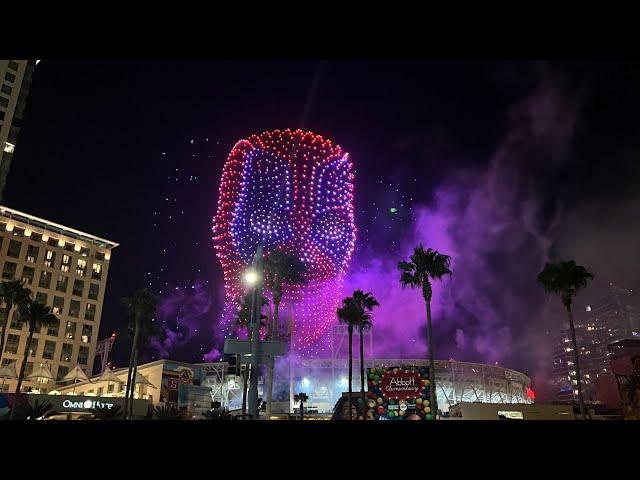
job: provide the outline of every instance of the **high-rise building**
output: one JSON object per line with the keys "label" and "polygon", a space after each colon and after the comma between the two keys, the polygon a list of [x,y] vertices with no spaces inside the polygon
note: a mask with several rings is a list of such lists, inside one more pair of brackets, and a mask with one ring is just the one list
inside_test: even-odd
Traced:
{"label": "high-rise building", "polygon": [[[47,366],[56,379],[60,379],[78,364],[91,377],[112,249],[118,247],[117,243],[5,207],[0,206],[0,263],[1,281],[16,279],[23,281],[32,292],[32,298],[51,307],[53,313],[59,318],[59,323],[43,328],[35,333],[29,351],[25,376],[31,373],[35,367]],[[23,361],[28,335],[27,327],[21,323],[14,309],[10,314],[5,340],[4,352],[0,352],[2,366],[15,362],[18,373]],[[47,391],[51,390],[53,383],[35,379],[23,383],[24,390],[31,388]],[[3,391],[15,391],[16,381],[10,380],[4,384]],[[4,318],[6,311],[0,307],[0,318]]]}
{"label": "high-rise building", "polygon": [[18,136],[22,123],[23,114],[32,79],[32,74],[37,61],[19,60],[0,60],[0,146],[2,150],[0,154],[0,200],[2,200],[2,195],[16,145]]}
{"label": "high-rise building", "polygon": [[[574,319],[583,388],[584,401],[597,401],[596,386],[598,378],[609,375],[611,371],[610,361],[613,354],[608,346],[613,342],[640,336],[640,316],[638,307],[633,304],[633,291],[610,284],[608,295],[597,302],[584,305],[574,303]],[[553,376],[556,389],[556,399],[560,401],[572,401],[577,394],[576,368],[574,364],[573,347],[570,340],[570,332],[567,324],[561,331],[554,350]]]}

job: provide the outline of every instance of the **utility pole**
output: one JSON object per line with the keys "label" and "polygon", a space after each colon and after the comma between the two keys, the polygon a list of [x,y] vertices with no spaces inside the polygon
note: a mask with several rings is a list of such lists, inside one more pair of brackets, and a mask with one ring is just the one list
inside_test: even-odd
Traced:
{"label": "utility pole", "polygon": [[263,247],[261,242],[258,247],[252,262],[252,269],[257,275],[252,301],[251,322],[251,340],[250,381],[248,399],[248,412],[254,419],[258,420],[258,380],[260,361],[260,322],[262,302],[263,260]]}

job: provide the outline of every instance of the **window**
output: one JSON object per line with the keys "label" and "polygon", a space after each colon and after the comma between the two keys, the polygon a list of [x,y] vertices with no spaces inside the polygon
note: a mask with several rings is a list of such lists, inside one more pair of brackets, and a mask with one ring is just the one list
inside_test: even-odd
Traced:
{"label": "window", "polygon": [[71,300],[70,306],[69,309],[69,316],[76,318],[80,317],[79,316],[80,306],[80,302],[76,300]]}
{"label": "window", "polygon": [[80,252],[82,257],[88,257],[90,250],[86,247],[81,247]]}
{"label": "window", "polygon": [[104,261],[105,257],[105,256],[104,252],[96,252],[95,256],[96,260],[103,261]]}
{"label": "window", "polygon": [[62,347],[60,359],[61,361],[70,362],[71,360],[73,345],[71,344],[64,343]]}
{"label": "window", "polygon": [[20,330],[23,328],[23,324],[21,321],[20,317],[20,313],[17,309],[13,313],[12,318],[10,324],[10,328]]}
{"label": "window", "polygon": [[2,360],[1,366],[5,366],[8,365],[14,361],[13,359],[5,358]]}
{"label": "window", "polygon": [[18,69],[19,64],[18,63],[13,61],[14,60],[9,60],[8,64],[8,68],[14,71],[17,71]]}
{"label": "window", "polygon": [[34,268],[25,266],[23,269],[22,275],[22,279],[26,284],[30,285],[33,283],[34,273],[35,275],[35,270]]}
{"label": "window", "polygon": [[57,281],[56,287],[56,291],[62,292],[66,292],[68,285],[68,276],[60,274]]}
{"label": "window", "polygon": [[74,244],[67,242],[66,242],[64,247],[66,251],[70,251],[70,252],[74,251]]}
{"label": "window", "polygon": [[43,353],[43,356],[42,354],[43,359],[47,359],[52,360],[54,357],[56,343],[52,341],[45,341]]}
{"label": "window", "polygon": [[75,337],[76,328],[77,324],[76,322],[67,321],[66,325],[65,334],[65,338],[70,339],[74,339]]}
{"label": "window", "polygon": [[83,325],[81,340],[84,343],[89,343],[91,342],[92,330],[92,326],[90,325]]}
{"label": "window", "polygon": [[12,232],[12,235],[15,236],[20,237],[24,237],[24,232],[25,230],[19,227],[15,227]]}
{"label": "window", "polygon": [[87,263],[86,260],[82,259],[78,259],[77,264],[77,268],[76,272],[78,276],[85,276]]}
{"label": "window", "polygon": [[39,247],[32,245],[28,245],[25,259],[27,263],[36,263],[39,251]]}
{"label": "window", "polygon": [[26,366],[25,367],[25,373],[24,371],[25,378],[33,372],[33,362],[27,362]]}
{"label": "window", "polygon": [[8,103],[9,103],[8,99],[4,97],[0,97],[0,106],[7,107],[8,107]]}
{"label": "window", "polygon": [[82,297],[83,293],[84,285],[84,281],[77,279],[74,280],[73,289],[73,295],[80,297]]}
{"label": "window", "polygon": [[69,367],[63,366],[59,366],[58,369],[57,376],[57,380],[60,381],[67,375],[69,371]]}
{"label": "window", "polygon": [[16,263],[10,262],[5,262],[4,269],[3,268],[2,278],[5,279],[13,279],[15,276],[17,265]]}
{"label": "window", "polygon": [[58,315],[62,314],[62,313],[64,309],[64,297],[54,296],[52,311],[53,314]]}
{"label": "window", "polygon": [[[38,339],[36,338],[32,338],[31,344],[29,348],[28,355],[28,356],[33,357],[35,356],[37,350],[38,344]],[[25,344],[25,348],[26,350],[26,346]]]}
{"label": "window", "polygon": [[56,252],[48,249],[46,251],[44,262],[44,266],[48,268],[53,268],[55,262]]}
{"label": "window", "polygon": [[15,258],[19,258],[22,244],[20,241],[17,241],[12,239],[9,244],[7,252],[7,256]]}
{"label": "window", "polygon": [[58,336],[59,328],[59,323],[60,325],[59,318],[58,320],[54,320],[51,324],[48,325],[47,335],[51,336],[56,337]]}
{"label": "window", "polygon": [[10,95],[12,91],[12,87],[4,83],[0,89],[1,92],[2,90],[2,93],[6,93],[6,94]]}
{"label": "window", "polygon": [[54,247],[58,247],[58,243],[59,243],[58,239],[50,237],[49,237],[47,241],[47,244]]}
{"label": "window", "polygon": [[107,387],[107,393],[113,393],[114,389],[114,385],[111,383],[109,383]]}
{"label": "window", "polygon": [[89,347],[84,346],[80,346],[79,348],[78,357],[77,363],[80,364],[85,365],[88,363],[89,351]]}
{"label": "window", "polygon": [[31,240],[35,242],[39,242],[42,241],[42,236],[41,234],[36,232],[32,232],[31,235]]}
{"label": "window", "polygon": [[100,264],[94,263],[92,269],[92,279],[96,280],[100,280],[101,278],[102,265]]}
{"label": "window", "polygon": [[8,72],[6,72],[5,76],[5,80],[6,80],[10,83],[14,83],[16,78],[15,75]]}
{"label": "window", "polygon": [[19,335],[9,334],[6,338],[5,351],[6,353],[17,354],[20,337]]}
{"label": "window", "polygon": [[40,275],[39,284],[37,285],[41,288],[44,288],[48,289],[50,288],[52,275],[51,273],[46,271],[42,271]]}
{"label": "window", "polygon": [[92,300],[98,300],[99,290],[99,284],[93,283],[91,283],[89,289],[88,298]]}
{"label": "window", "polygon": [[94,320],[95,316],[96,306],[90,303],[87,303],[85,313],[85,320],[92,321]]}
{"label": "window", "polygon": [[65,254],[63,254],[60,269],[63,272],[69,272],[69,270],[72,259],[69,255]]}
{"label": "window", "polygon": [[99,387],[97,390],[97,396],[101,396],[103,393],[104,389],[103,387]]}
{"label": "window", "polygon": [[47,304],[47,300],[49,296],[46,293],[42,292],[36,292],[36,302],[46,305]]}

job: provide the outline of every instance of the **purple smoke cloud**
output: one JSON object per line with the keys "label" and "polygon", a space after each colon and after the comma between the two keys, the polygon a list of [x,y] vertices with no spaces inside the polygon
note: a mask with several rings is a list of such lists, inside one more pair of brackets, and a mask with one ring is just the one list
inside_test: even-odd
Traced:
{"label": "purple smoke cloud", "polygon": [[360,253],[346,279],[343,293],[347,295],[357,288],[372,292],[382,305],[374,311],[374,356],[426,356],[426,313],[420,290],[403,290],[399,283],[398,261],[409,257],[414,247],[421,244],[452,256],[452,276],[435,283],[432,304],[436,357],[491,363],[506,362],[513,368],[537,369],[536,360],[544,356],[540,341],[534,338],[544,303],[544,294],[536,282],[536,275],[548,258],[550,249],[556,239],[562,209],[558,202],[551,205],[544,201],[547,175],[566,160],[576,120],[578,102],[560,88],[553,78],[545,76],[535,91],[511,109],[506,133],[488,160],[485,169],[461,168],[450,173],[436,190],[433,203],[415,206],[410,232],[402,239],[398,258],[367,252]]}

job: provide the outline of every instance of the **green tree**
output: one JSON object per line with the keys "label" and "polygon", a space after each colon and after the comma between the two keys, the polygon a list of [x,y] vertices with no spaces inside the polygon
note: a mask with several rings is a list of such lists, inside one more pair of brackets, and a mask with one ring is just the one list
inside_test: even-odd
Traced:
{"label": "green tree", "polygon": [[450,257],[430,248],[426,250],[420,245],[414,249],[409,261],[400,261],[397,266],[401,272],[400,282],[403,287],[420,288],[426,305],[427,321],[427,338],[429,354],[430,406],[434,420],[437,413],[435,375],[435,360],[432,329],[431,303],[433,291],[431,281],[441,279],[446,275],[451,275],[450,265],[451,261]]}
{"label": "green tree", "polygon": [[[353,398],[352,400],[353,360],[353,349],[352,340],[354,328],[358,327],[362,321],[362,315],[371,315],[366,312],[363,313],[360,307],[356,302],[353,297],[345,297],[342,302],[342,306],[337,309],[337,316],[340,323],[347,325],[348,329],[349,364],[348,383],[348,389],[349,395],[348,399],[349,403],[349,412],[352,412]],[[350,413],[349,420],[353,419]]]}
{"label": "green tree", "polygon": [[132,296],[123,298],[121,301],[126,313],[131,319],[129,326],[129,333],[132,337],[132,346],[130,356],[128,373],[125,396],[125,402],[124,419],[131,418],[133,407],[133,401],[135,386],[134,384],[137,372],[137,364],[140,347],[147,345],[151,338],[157,335],[160,329],[155,321],[155,317],[158,300],[156,296],[147,288],[135,291]]}
{"label": "green tree", "polygon": [[27,303],[23,304],[19,309],[19,321],[28,325],[28,332],[27,342],[25,347],[23,361],[21,366],[16,389],[16,393],[20,392],[21,387],[23,380],[29,352],[32,341],[33,335],[35,331],[59,321],[57,317],[51,313],[50,307],[42,304],[34,300],[29,299]]}
{"label": "green tree", "polygon": [[171,405],[163,405],[158,407],[154,407],[154,416],[156,420],[181,420],[182,416],[179,410],[175,406]]}
{"label": "green tree", "polygon": [[2,320],[2,334],[0,337],[0,361],[4,352],[4,346],[8,328],[11,312],[14,308],[18,309],[29,301],[31,293],[29,289],[24,287],[22,282],[18,280],[12,280],[0,283],[0,302],[4,303],[6,307]]}
{"label": "green tree", "polygon": [[357,325],[359,330],[360,364],[361,395],[362,409],[362,419],[366,420],[366,408],[365,385],[364,344],[364,332],[372,327],[372,310],[379,305],[378,301],[373,296],[370,292],[365,293],[359,289],[354,291],[352,297],[354,302],[358,305],[360,312],[360,319]]}
{"label": "green tree", "polygon": [[[253,293],[249,293],[237,299],[238,309],[236,313],[236,325],[241,329],[246,329],[248,338],[251,339],[251,324],[251,310]],[[242,374],[242,365],[240,356],[238,354],[237,361],[237,370],[241,373],[243,380],[243,388],[242,415],[246,414],[247,395],[248,383],[248,372],[246,371]],[[261,297],[261,306],[269,305],[266,297]],[[266,315],[261,313],[260,320],[261,325],[265,325]]]}
{"label": "green tree", "polygon": [[589,281],[595,276],[584,267],[576,264],[574,260],[569,261],[562,261],[555,263],[547,263],[544,268],[539,274],[537,279],[547,293],[551,293],[560,295],[561,300],[567,311],[569,318],[570,331],[573,345],[574,361],[576,368],[576,377],[579,405],[582,418],[586,420],[586,412],[582,392],[582,388],[578,349],[576,340],[574,322],[571,307],[573,298],[578,292],[586,287]]}

